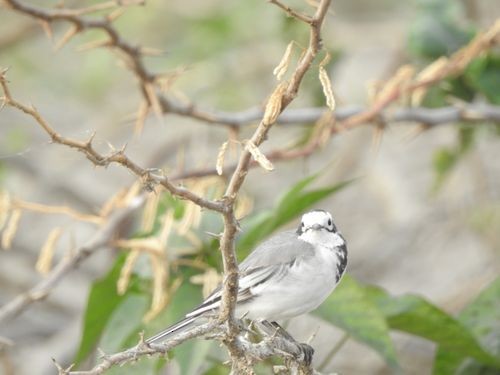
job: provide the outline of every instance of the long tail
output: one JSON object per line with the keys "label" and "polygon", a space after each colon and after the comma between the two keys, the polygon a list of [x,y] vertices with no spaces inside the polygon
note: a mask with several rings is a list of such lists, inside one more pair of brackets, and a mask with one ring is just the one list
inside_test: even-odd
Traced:
{"label": "long tail", "polygon": [[196,324],[196,320],[199,320],[199,315],[194,317],[187,317],[175,324],[153,336],[146,340],[146,343],[157,343],[162,342],[166,340],[170,337],[180,333]]}

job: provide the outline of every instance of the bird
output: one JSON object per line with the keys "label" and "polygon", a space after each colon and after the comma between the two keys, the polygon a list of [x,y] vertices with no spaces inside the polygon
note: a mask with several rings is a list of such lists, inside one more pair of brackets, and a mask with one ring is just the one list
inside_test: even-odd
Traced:
{"label": "bird", "polygon": [[[347,262],[347,248],[345,239],[337,229],[330,213],[324,210],[316,209],[303,214],[297,230],[284,231],[271,237],[255,248],[239,266],[239,283],[234,317],[248,319],[261,322],[274,322],[305,314],[317,308],[328,297],[338,284],[346,270]],[[180,321],[146,340],[147,344],[163,342],[180,333],[204,323],[209,319],[217,316],[221,303],[223,286],[219,285],[200,305],[190,312]]]}

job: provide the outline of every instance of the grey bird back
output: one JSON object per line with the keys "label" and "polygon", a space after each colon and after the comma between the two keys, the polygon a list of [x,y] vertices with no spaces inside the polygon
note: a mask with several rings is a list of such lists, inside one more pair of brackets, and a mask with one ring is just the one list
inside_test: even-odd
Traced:
{"label": "grey bird back", "polygon": [[279,233],[265,241],[254,250],[239,266],[240,271],[245,271],[249,269],[274,265],[288,263],[297,258],[306,258],[314,255],[314,248],[311,244],[299,239],[297,233],[292,230]]}

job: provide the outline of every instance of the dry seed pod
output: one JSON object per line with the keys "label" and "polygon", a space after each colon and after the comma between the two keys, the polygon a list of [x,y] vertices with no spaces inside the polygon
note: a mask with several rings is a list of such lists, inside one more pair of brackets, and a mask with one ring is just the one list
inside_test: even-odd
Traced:
{"label": "dry seed pod", "polygon": [[45,275],[50,272],[52,266],[52,262],[56,244],[60,237],[62,233],[62,228],[56,226],[49,234],[46,241],[41,250],[36,265],[36,269],[40,274]]}
{"label": "dry seed pod", "polygon": [[253,157],[261,167],[268,171],[270,171],[274,170],[274,166],[273,165],[251,140],[249,140],[245,142],[245,148],[251,153]]}
{"label": "dry seed pod", "polygon": [[332,111],[334,111],[335,107],[335,101],[334,97],[331,83],[327,73],[323,66],[319,66],[319,77],[323,90],[323,92],[325,96],[327,105],[330,109]]}
{"label": "dry seed pod", "polygon": [[125,294],[129,284],[131,275],[132,275],[133,268],[141,252],[137,249],[135,249],[130,251],[126,258],[125,263],[122,267],[120,271],[120,275],[117,284],[117,294],[121,295]]}
{"label": "dry seed pod", "polygon": [[10,218],[4,231],[3,230],[1,245],[2,243],[2,248],[6,250],[11,248],[12,241],[17,231],[22,213],[22,209],[14,209],[11,214]]}
{"label": "dry seed pod", "polygon": [[281,60],[277,67],[273,70],[273,73],[276,77],[279,82],[287,71],[290,63],[293,46],[294,42],[293,41],[289,43]]}
{"label": "dry seed pod", "polygon": [[221,146],[218,153],[216,164],[216,170],[218,175],[222,175],[223,173],[223,171],[224,159],[228,144],[228,140],[221,145]]}
{"label": "dry seed pod", "polygon": [[265,125],[270,125],[276,121],[281,112],[282,103],[282,99],[285,92],[287,86],[286,82],[282,82],[284,83],[279,84],[271,95],[266,105],[262,122]]}

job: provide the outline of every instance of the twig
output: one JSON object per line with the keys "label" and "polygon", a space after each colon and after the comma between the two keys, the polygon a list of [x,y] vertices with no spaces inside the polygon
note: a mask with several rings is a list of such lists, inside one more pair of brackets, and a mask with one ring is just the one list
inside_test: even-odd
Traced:
{"label": "twig", "polygon": [[160,344],[145,344],[142,339],[139,344],[134,347],[121,352],[109,355],[104,355],[100,363],[90,370],[86,371],[70,371],[67,375],[100,375],[113,366],[120,365],[130,361],[134,361],[143,356],[148,356],[156,354],[164,354],[175,347],[190,339],[202,336],[210,332],[214,332],[219,325],[216,321],[212,321],[181,333],[172,338],[167,342]]}
{"label": "twig", "polygon": [[34,302],[39,301],[47,297],[51,292],[69,272],[78,267],[78,265],[98,250],[107,246],[118,228],[123,221],[130,216],[135,209],[142,203],[142,199],[135,199],[126,207],[116,209],[109,217],[103,225],[93,236],[89,241],[77,249],[73,255],[63,258],[51,272],[40,282],[28,291],[20,295],[0,308],[0,322],[4,322],[17,315]]}
{"label": "twig", "polygon": [[285,11],[288,15],[292,17],[300,20],[308,24],[310,24],[313,22],[313,18],[310,17],[302,14],[294,10],[290,7],[284,4],[277,0],[267,0],[271,3],[277,6]]}

